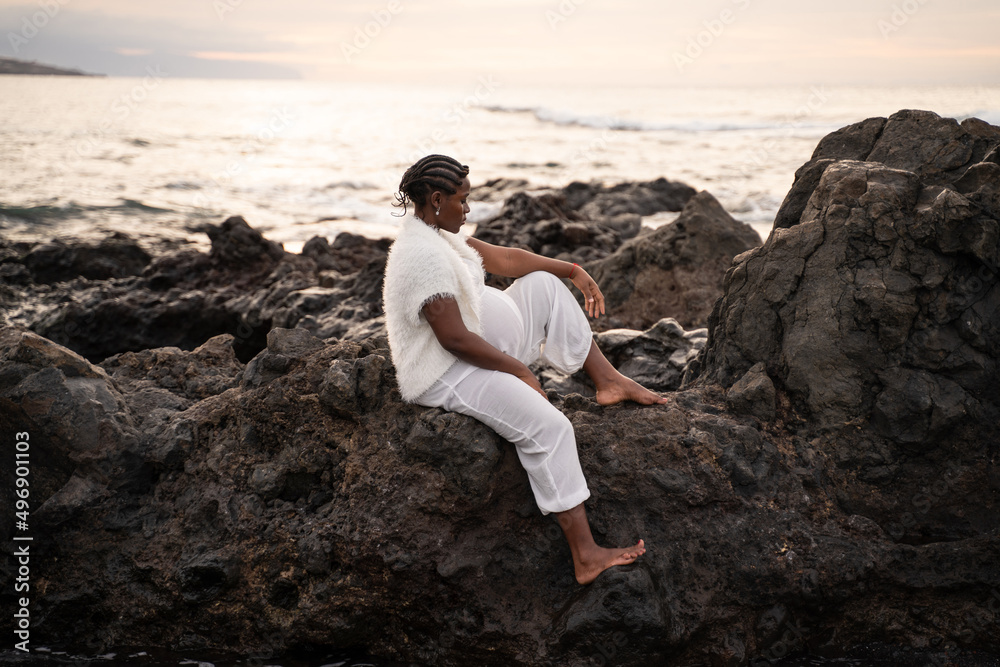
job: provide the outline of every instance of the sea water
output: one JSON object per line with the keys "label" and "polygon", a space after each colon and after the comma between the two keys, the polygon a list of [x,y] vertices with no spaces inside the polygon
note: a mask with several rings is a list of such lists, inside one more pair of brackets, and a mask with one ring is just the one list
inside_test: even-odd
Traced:
{"label": "sea water", "polygon": [[[872,116],[886,116],[903,108],[918,108],[961,119],[974,116],[1000,124],[1000,87],[940,87],[854,88],[822,85],[743,88],[609,87],[519,87],[487,75],[442,86],[286,81],[220,81],[175,79],[160,71],[143,78],[0,76],[0,236],[33,241],[55,238],[99,239],[117,230],[145,240],[180,238],[207,244],[198,227],[237,214],[294,253],[313,235],[332,237],[341,231],[392,237],[398,226],[391,203],[402,172],[426,153],[448,153],[470,166],[473,186],[498,178],[525,179],[529,188],[557,188],[575,181],[623,182],[668,178],[710,191],[734,217],[751,225],[765,238],[797,168],[809,159],[818,141],[831,131]],[[472,223],[497,214],[500,203],[472,201]],[[662,215],[650,223],[669,222]]]}

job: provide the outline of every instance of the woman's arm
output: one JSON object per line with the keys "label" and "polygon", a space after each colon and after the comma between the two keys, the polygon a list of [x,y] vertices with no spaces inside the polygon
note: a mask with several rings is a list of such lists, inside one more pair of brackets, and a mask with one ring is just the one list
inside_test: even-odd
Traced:
{"label": "woman's arm", "polygon": [[581,267],[575,264],[538,255],[527,250],[497,246],[471,237],[466,242],[483,257],[483,264],[486,271],[503,277],[518,278],[535,271],[546,271],[560,278],[569,278],[585,297],[586,301],[585,310],[592,318],[605,313],[605,302],[602,292],[594,279]]}
{"label": "woman's arm", "polygon": [[459,307],[454,298],[442,297],[433,300],[423,306],[422,311],[440,344],[449,352],[461,360],[482,368],[510,373],[527,384],[548,400],[536,377],[525,364],[494,347],[481,337],[468,330],[463,321]]}
{"label": "woman's arm", "polygon": [[546,271],[560,278],[569,278],[574,266],[572,263],[549,258],[521,249],[498,246],[470,237],[466,242],[483,257],[484,268],[489,272],[503,277],[518,278],[535,271]]}

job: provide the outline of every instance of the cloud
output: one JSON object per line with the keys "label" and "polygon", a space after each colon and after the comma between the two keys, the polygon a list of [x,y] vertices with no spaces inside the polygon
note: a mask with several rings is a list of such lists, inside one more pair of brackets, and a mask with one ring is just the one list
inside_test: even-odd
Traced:
{"label": "cloud", "polygon": [[[412,0],[284,0],[279,4],[242,0],[177,0],[145,4],[134,0],[44,0],[65,7],[18,55],[0,47],[2,55],[33,58],[48,63],[117,75],[138,75],[154,61],[175,69],[178,77],[297,77],[365,81],[445,82],[495,74],[508,84],[595,83],[679,85],[858,83],[992,84],[1000,82],[1000,59],[995,50],[996,0],[965,0],[958,5],[918,0],[840,0],[836,3],[803,3],[799,0],[721,0],[711,3],[652,0],[497,0],[416,2]],[[0,0],[0,38],[40,8],[20,0]],[[369,29],[392,5],[402,8],[385,24]],[[700,51],[689,66],[679,67],[677,54]],[[732,19],[720,24],[723,11]],[[705,43],[699,51],[692,39]]]}
{"label": "cloud", "polygon": [[[62,9],[43,22],[39,16],[39,6],[22,6],[0,7],[0,54],[114,76],[143,76],[149,67],[156,67],[172,76],[200,78],[301,78],[301,71],[280,62],[283,56],[297,48],[291,43],[270,39],[262,34],[232,29],[205,21],[202,27],[188,27],[175,22],[130,16],[110,15],[100,11],[78,11]],[[37,34],[28,28],[28,23],[37,27]],[[233,54],[228,60],[218,54]],[[199,57],[203,53],[211,53],[212,57]],[[10,38],[27,35],[29,39]]]}

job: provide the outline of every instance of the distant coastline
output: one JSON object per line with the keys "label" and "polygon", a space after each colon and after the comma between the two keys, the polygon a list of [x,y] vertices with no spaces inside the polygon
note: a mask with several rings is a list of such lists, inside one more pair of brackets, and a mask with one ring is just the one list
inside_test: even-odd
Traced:
{"label": "distant coastline", "polygon": [[0,75],[8,74],[19,75],[46,75],[69,76],[103,76],[105,75],[87,73],[80,70],[55,67],[41,64],[31,61],[24,61],[10,58],[0,57]]}

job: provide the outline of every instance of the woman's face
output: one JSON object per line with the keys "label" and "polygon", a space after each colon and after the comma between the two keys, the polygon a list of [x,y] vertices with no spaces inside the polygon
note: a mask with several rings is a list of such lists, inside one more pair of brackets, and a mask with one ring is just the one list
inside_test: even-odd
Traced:
{"label": "woman's face", "polygon": [[440,201],[440,212],[436,214],[432,213],[430,217],[439,228],[452,233],[457,233],[466,220],[466,215],[470,210],[467,200],[471,189],[469,178],[465,177],[454,195],[448,195],[442,192],[442,197]]}

